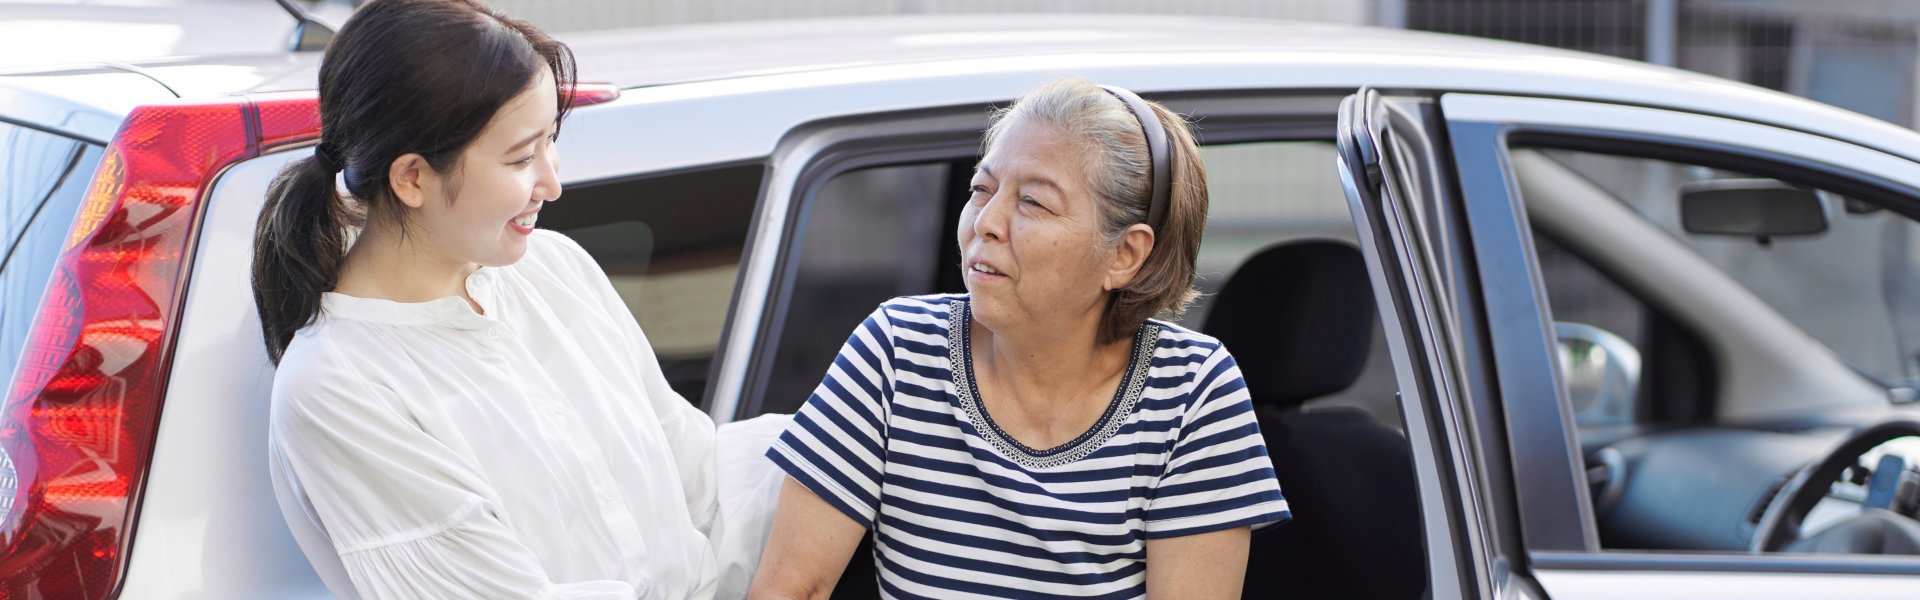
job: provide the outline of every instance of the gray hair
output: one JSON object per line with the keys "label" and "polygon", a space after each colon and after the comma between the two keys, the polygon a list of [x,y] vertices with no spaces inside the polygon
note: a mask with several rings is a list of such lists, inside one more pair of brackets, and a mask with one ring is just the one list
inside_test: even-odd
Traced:
{"label": "gray hair", "polygon": [[[1085,145],[1087,184],[1100,206],[1102,235],[1109,246],[1116,245],[1129,226],[1146,221],[1151,200],[1151,162],[1141,121],[1123,101],[1086,79],[1071,77],[1048,82],[1024,94],[1010,106],[995,112],[985,136],[983,152],[990,153],[1001,136],[1016,122],[1054,126]],[[1205,170],[1187,120],[1158,103],[1148,102],[1167,134],[1171,154],[1171,193],[1162,223],[1154,229],[1154,248],[1129,284],[1110,293],[1097,342],[1104,343],[1127,338],[1148,318],[1164,313],[1177,318],[1198,294],[1192,287],[1198,250],[1205,227],[1208,204]]]}
{"label": "gray hair", "polygon": [[991,151],[999,137],[1016,122],[1054,126],[1066,132],[1071,138],[1084,141],[1088,158],[1087,173],[1089,189],[1100,198],[1102,233],[1108,245],[1116,244],[1127,227],[1146,221],[1150,195],[1150,159],[1142,126],[1135,115],[1120,99],[1085,78],[1071,77],[1048,82],[1026,93],[1014,104],[995,111],[984,141],[986,151]]}

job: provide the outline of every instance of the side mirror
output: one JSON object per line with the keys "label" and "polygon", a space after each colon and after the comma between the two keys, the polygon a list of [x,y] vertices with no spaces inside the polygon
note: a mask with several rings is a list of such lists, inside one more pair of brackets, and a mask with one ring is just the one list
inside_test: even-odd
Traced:
{"label": "side mirror", "polygon": [[1680,202],[1682,226],[1688,233],[1752,237],[1764,245],[1774,236],[1812,235],[1825,232],[1828,226],[1824,200],[1816,190],[1797,187],[1772,179],[1722,179],[1690,183],[1682,186]]}
{"label": "side mirror", "polygon": [[1580,323],[1555,322],[1558,365],[1570,396],[1577,426],[1632,424],[1642,365],[1641,355],[1632,344],[1619,336],[1600,328]]}

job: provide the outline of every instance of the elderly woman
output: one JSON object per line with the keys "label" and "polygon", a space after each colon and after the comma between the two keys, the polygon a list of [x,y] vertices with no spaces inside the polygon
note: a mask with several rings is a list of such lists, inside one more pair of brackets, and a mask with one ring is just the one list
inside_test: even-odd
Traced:
{"label": "elderly woman", "polygon": [[1252,527],[1289,519],[1235,361],[1215,339],[1149,317],[1180,312],[1195,295],[1191,285],[1209,203],[1203,166],[1188,126],[1177,114],[1123,90],[1069,78],[1036,88],[996,115],[957,231],[968,294],[894,299],[882,305],[853,332],[823,381],[767,455],[789,474],[753,590],[755,599],[827,598],[866,529],[875,531],[880,591],[889,598],[960,597],[1239,598]]}

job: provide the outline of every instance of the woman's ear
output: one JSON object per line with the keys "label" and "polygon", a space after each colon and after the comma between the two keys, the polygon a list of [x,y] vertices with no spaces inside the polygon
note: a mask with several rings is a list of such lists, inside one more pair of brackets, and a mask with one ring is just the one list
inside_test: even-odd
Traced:
{"label": "woman's ear", "polygon": [[390,165],[388,182],[395,196],[404,206],[417,209],[423,207],[429,197],[433,196],[439,187],[438,175],[419,154],[409,153],[394,160]]}
{"label": "woman's ear", "polygon": [[1109,265],[1104,286],[1109,291],[1121,289],[1131,284],[1153,249],[1155,238],[1152,228],[1145,224],[1133,224],[1123,231]]}

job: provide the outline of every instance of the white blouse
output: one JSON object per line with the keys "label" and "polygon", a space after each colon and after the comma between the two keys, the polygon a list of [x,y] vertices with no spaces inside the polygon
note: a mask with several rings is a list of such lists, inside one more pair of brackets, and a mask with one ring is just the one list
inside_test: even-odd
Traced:
{"label": "white blouse", "polygon": [[273,452],[307,496],[355,586],[365,598],[710,598],[724,568],[714,552],[720,527],[714,424],[668,385],[645,336],[594,260],[563,234],[536,230],[525,257],[514,266],[480,269],[466,279],[467,292],[486,312],[479,315],[460,297],[408,304],[327,293],[319,320],[296,334],[279,366],[272,393]]}

